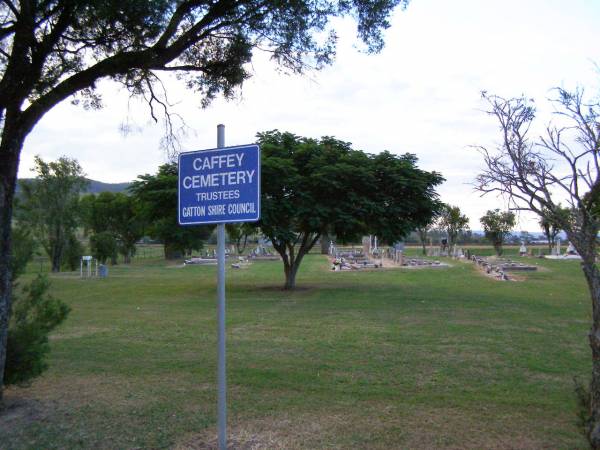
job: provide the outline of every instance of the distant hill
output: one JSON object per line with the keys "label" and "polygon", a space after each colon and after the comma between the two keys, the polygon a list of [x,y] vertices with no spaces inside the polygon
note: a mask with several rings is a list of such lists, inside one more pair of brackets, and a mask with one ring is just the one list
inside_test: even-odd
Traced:
{"label": "distant hill", "polygon": [[90,184],[88,188],[87,192],[94,194],[104,192],[114,192],[112,193],[122,192],[127,193],[126,190],[131,184],[130,182],[118,183],[106,183],[94,180],[89,179]]}
{"label": "distant hill", "polygon": [[[131,184],[130,182],[118,183],[105,183],[100,181],[88,179],[89,183],[90,183],[85,193],[96,194],[103,192],[110,192],[115,193],[120,192],[127,193],[127,189]],[[16,196],[19,196],[21,192],[21,183],[26,182],[34,180],[30,178],[28,179],[20,179],[17,181]]]}

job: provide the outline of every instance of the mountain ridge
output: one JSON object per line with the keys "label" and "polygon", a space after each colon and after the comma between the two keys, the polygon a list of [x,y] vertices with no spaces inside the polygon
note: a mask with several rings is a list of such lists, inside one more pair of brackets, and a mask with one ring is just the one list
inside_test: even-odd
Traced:
{"label": "mountain ridge", "polygon": [[[89,194],[97,194],[102,192],[123,193],[127,193],[127,189],[133,182],[111,183],[107,183],[96,180],[90,179],[86,179],[89,183],[88,188],[83,192]],[[23,182],[27,182],[35,180],[34,178],[23,178],[17,180],[16,195],[18,196],[22,190],[21,186]]]}

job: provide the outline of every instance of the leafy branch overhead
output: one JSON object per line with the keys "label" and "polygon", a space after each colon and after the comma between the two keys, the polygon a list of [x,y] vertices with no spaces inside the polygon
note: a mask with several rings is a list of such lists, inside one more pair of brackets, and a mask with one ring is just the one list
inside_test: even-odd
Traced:
{"label": "leafy branch overhead", "polygon": [[0,115],[7,120],[13,111],[18,115],[24,130],[29,131],[44,113],[63,100],[78,93],[88,107],[101,107],[101,100],[95,89],[97,80],[107,77],[122,83],[133,95],[143,95],[154,109],[161,101],[156,89],[160,73],[176,72],[189,88],[197,91],[205,105],[218,95],[230,96],[250,75],[248,63],[257,49],[270,53],[273,60],[287,70],[300,73],[309,68],[319,68],[332,62],[336,46],[336,34],[330,22],[333,17],[350,15],[357,20],[358,34],[370,52],[379,51],[383,45],[382,30],[389,26],[387,18],[394,7],[407,4],[407,0],[369,1],[240,1],[226,0],[208,1],[128,0],[72,0],[16,3],[6,0],[0,4],[0,70],[3,76],[0,82]]}

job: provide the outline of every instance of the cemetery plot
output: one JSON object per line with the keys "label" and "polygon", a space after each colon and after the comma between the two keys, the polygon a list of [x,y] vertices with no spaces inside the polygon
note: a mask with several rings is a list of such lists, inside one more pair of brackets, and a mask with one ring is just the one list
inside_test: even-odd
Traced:
{"label": "cemetery plot", "polygon": [[471,259],[483,273],[496,279],[504,281],[510,280],[515,281],[517,280],[513,273],[516,272],[526,272],[537,271],[538,267],[534,265],[530,265],[518,262],[515,262],[509,259],[497,258],[493,257],[487,258],[472,255]]}
{"label": "cemetery plot", "polygon": [[331,265],[331,270],[337,272],[342,271],[387,268],[424,268],[449,267],[449,264],[440,261],[413,257],[409,258],[404,256],[404,248],[403,244],[398,244],[393,247],[377,247],[377,237],[368,236],[363,238],[363,245],[362,249],[350,249],[338,248],[331,242],[329,249],[329,257]]}
{"label": "cemetery plot", "polygon": [[[233,246],[225,251],[227,259],[233,259],[234,261],[231,265],[232,268],[243,268],[249,265],[252,260],[272,260],[276,261],[280,260],[280,257],[260,244],[259,246],[249,252],[247,256],[237,255],[234,247]],[[199,256],[193,256],[184,261],[184,265],[217,265],[216,250],[212,249],[213,250],[207,250]]]}

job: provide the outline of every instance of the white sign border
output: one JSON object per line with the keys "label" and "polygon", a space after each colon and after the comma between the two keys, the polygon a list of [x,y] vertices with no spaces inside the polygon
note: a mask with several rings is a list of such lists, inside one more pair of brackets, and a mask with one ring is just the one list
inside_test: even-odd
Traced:
{"label": "white sign border", "polygon": [[[248,144],[246,145],[242,145],[227,147],[209,149],[186,151],[188,152],[181,152],[178,156],[178,187],[177,191],[178,197],[178,209],[177,213],[178,217],[178,224],[181,226],[185,226],[204,225],[226,223],[248,223],[260,221],[261,203],[261,155],[260,146],[257,144]],[[181,187],[180,183],[181,177],[181,160],[182,156],[186,156],[194,153],[199,154],[210,151],[225,151],[246,148],[256,147],[258,163],[257,173],[258,197],[256,218],[237,220],[223,221],[219,220],[196,222],[191,222],[181,223],[181,197],[180,199]]]}

